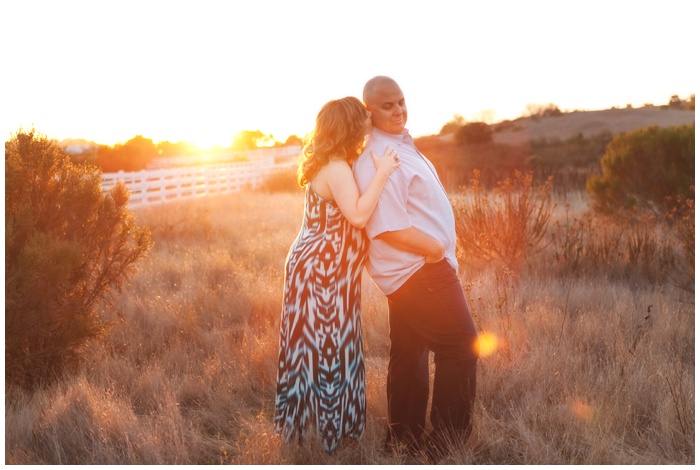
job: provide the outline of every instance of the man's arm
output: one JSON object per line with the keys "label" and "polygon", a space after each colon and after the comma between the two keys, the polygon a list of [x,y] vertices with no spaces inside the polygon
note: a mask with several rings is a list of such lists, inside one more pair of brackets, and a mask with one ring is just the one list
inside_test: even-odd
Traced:
{"label": "man's arm", "polygon": [[415,228],[411,227],[403,230],[383,232],[376,237],[400,250],[407,251],[419,254],[425,257],[427,263],[434,263],[444,259],[445,248],[439,241]]}

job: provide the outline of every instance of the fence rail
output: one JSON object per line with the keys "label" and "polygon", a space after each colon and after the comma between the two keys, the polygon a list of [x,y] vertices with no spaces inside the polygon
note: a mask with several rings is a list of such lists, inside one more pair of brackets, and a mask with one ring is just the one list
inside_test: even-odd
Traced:
{"label": "fence rail", "polygon": [[102,188],[108,190],[119,180],[125,184],[131,193],[129,203],[131,208],[162,204],[175,201],[218,194],[237,192],[243,189],[254,189],[260,186],[266,177],[275,172],[290,167],[289,163],[276,165],[274,157],[251,161],[202,166],[181,167],[130,172],[103,173]]}

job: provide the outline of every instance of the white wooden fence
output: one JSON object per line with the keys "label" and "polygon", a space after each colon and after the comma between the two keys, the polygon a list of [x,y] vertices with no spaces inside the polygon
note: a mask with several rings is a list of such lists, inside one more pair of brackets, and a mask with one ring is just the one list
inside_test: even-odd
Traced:
{"label": "white wooden fence", "polygon": [[253,161],[238,162],[214,165],[181,167],[130,172],[103,173],[102,187],[106,190],[110,188],[119,180],[123,182],[131,192],[129,206],[133,208],[167,203],[168,202],[217,194],[237,192],[243,189],[253,189],[259,187],[266,177],[273,173],[290,167],[290,163],[276,164],[274,157],[257,158]]}

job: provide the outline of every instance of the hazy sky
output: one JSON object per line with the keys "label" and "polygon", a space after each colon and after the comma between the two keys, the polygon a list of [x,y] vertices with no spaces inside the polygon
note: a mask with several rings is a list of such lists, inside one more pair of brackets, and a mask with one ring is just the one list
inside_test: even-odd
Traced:
{"label": "hazy sky", "polygon": [[110,145],[140,135],[157,140],[229,145],[236,131],[260,130],[283,142],[291,134],[302,136],[312,128],[317,111],[328,100],[349,95],[360,96],[366,80],[377,74],[395,77],[404,91],[409,111],[408,127],[415,136],[437,133],[456,113],[470,120],[500,121],[521,116],[529,104],[556,103],[562,110],[605,109],[612,106],[665,104],[674,93],[685,99],[696,90],[699,79],[694,0],[634,1],[355,0],[349,1],[250,0],[246,1],[8,0],[0,3],[3,24],[0,33],[3,55],[1,129],[6,139],[23,125],[54,138],[83,138]]}

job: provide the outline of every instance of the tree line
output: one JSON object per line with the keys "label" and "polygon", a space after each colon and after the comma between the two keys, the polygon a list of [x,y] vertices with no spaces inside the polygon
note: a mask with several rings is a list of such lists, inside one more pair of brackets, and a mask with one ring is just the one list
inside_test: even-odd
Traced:
{"label": "tree line", "polygon": [[112,146],[104,145],[87,146],[76,152],[70,154],[71,160],[75,163],[87,163],[95,166],[105,173],[121,171],[137,171],[145,169],[157,158],[188,156],[197,156],[207,152],[222,153],[249,150],[261,147],[296,145],[301,145],[302,139],[294,135],[289,136],[285,142],[276,141],[271,134],[266,134],[259,130],[244,130],[235,135],[230,146],[205,151],[188,142],[175,142],[163,141],[155,143],[152,139],[139,135],[123,143],[119,143]]}

